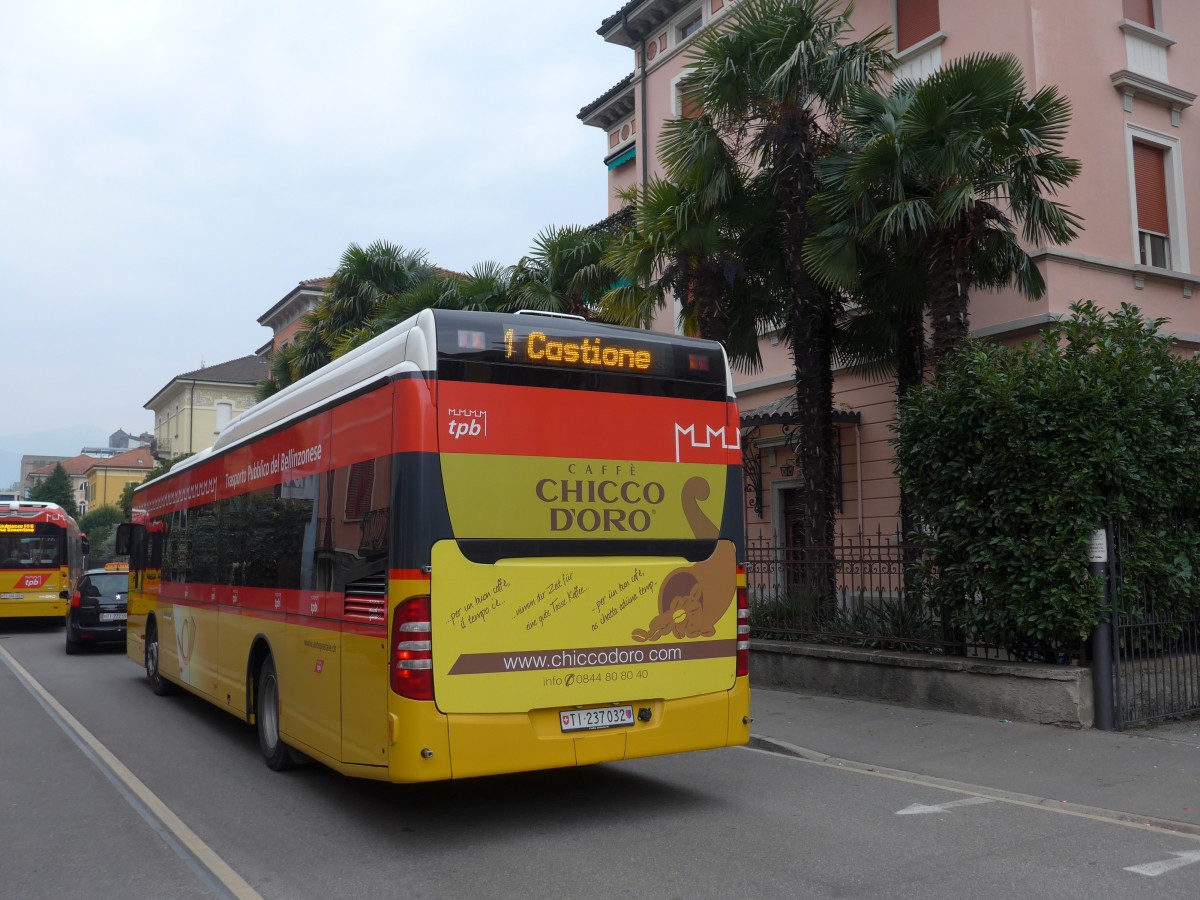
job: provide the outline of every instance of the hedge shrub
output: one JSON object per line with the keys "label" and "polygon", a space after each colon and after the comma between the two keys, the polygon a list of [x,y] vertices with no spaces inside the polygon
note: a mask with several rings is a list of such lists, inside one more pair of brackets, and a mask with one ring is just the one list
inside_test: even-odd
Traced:
{"label": "hedge shrub", "polygon": [[927,601],[942,612],[944,620],[979,640],[1009,648],[1017,657],[1053,659],[1064,647],[1079,646],[1106,613],[1101,580],[1088,577],[1085,553],[1090,532],[1106,519],[1119,525],[1126,537],[1125,576],[1157,592],[1158,609],[1195,610],[1200,597],[1192,572],[1200,572],[1200,543],[1194,523],[1200,503],[1200,365],[1172,351],[1172,341],[1159,332],[1166,320],[1147,320],[1130,304],[1108,314],[1091,302],[1073,305],[1070,316],[1020,348],[971,341],[934,382],[908,396],[899,409],[896,446],[902,487],[911,495],[918,531],[913,537],[923,554],[917,583]]}

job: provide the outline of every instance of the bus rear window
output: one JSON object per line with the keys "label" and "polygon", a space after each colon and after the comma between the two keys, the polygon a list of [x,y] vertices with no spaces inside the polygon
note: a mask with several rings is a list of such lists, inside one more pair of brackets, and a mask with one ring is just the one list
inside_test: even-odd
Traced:
{"label": "bus rear window", "polygon": [[[0,532],[0,568],[23,568],[43,566],[57,566],[60,562],[60,541],[59,534],[61,530],[58,526],[39,523],[21,523],[12,527],[13,531]],[[27,532],[18,531],[19,528],[28,529]]]}

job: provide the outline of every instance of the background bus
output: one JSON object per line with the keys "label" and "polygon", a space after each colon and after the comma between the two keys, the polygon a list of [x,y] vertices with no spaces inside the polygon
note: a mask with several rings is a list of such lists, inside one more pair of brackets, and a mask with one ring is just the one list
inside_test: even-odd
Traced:
{"label": "background bus", "polygon": [[565,317],[426,311],[260,404],[227,426],[213,446],[134,492],[134,524],[121,529],[131,555],[128,650],[160,692],[179,685],[256,724],[264,755],[273,769],[289,766],[297,750],[347,774],[397,781],[421,781],[582,764],[745,743],[749,734],[740,472],[737,413],[723,349],[715,343],[595,325]]}
{"label": "background bus", "polygon": [[0,504],[0,618],[64,617],[71,593],[83,571],[86,541],[73,518],[57,504],[31,501],[7,501]]}

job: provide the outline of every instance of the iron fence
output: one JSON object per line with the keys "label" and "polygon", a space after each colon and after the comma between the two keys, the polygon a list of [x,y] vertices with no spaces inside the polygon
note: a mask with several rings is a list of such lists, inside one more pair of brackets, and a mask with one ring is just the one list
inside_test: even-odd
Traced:
{"label": "iron fence", "polygon": [[[1162,581],[1161,572],[1144,571],[1136,565],[1137,539],[1128,528],[1113,526],[1109,574],[1109,596],[1111,604],[1114,724],[1119,729],[1164,718],[1200,713],[1200,612],[1194,599],[1183,595],[1185,588]],[[1195,523],[1176,523],[1176,528],[1195,528]]]}
{"label": "iron fence", "polygon": [[917,554],[896,535],[878,531],[873,535],[840,533],[830,547],[784,548],[765,541],[747,543],[747,578],[751,637],[837,644],[866,648],[954,655],[990,655],[990,649],[972,643],[944,628],[939,616],[922,602],[909,587]]}

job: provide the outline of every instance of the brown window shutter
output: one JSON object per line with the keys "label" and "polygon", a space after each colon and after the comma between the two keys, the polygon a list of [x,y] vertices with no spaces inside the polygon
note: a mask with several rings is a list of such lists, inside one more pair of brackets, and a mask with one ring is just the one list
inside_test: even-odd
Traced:
{"label": "brown window shutter", "polygon": [[937,32],[940,28],[938,0],[896,0],[896,41],[898,50],[906,49]]}
{"label": "brown window shutter", "polygon": [[1133,146],[1135,187],[1139,230],[1169,235],[1165,167],[1165,154],[1163,149],[1146,144],[1135,142]]}
{"label": "brown window shutter", "polygon": [[703,108],[699,101],[697,93],[694,89],[693,91],[681,92],[680,97],[680,101],[681,117],[687,119],[694,119],[703,114]]}
{"label": "brown window shutter", "polygon": [[1150,27],[1155,27],[1153,0],[1123,0],[1123,14],[1126,19]]}

